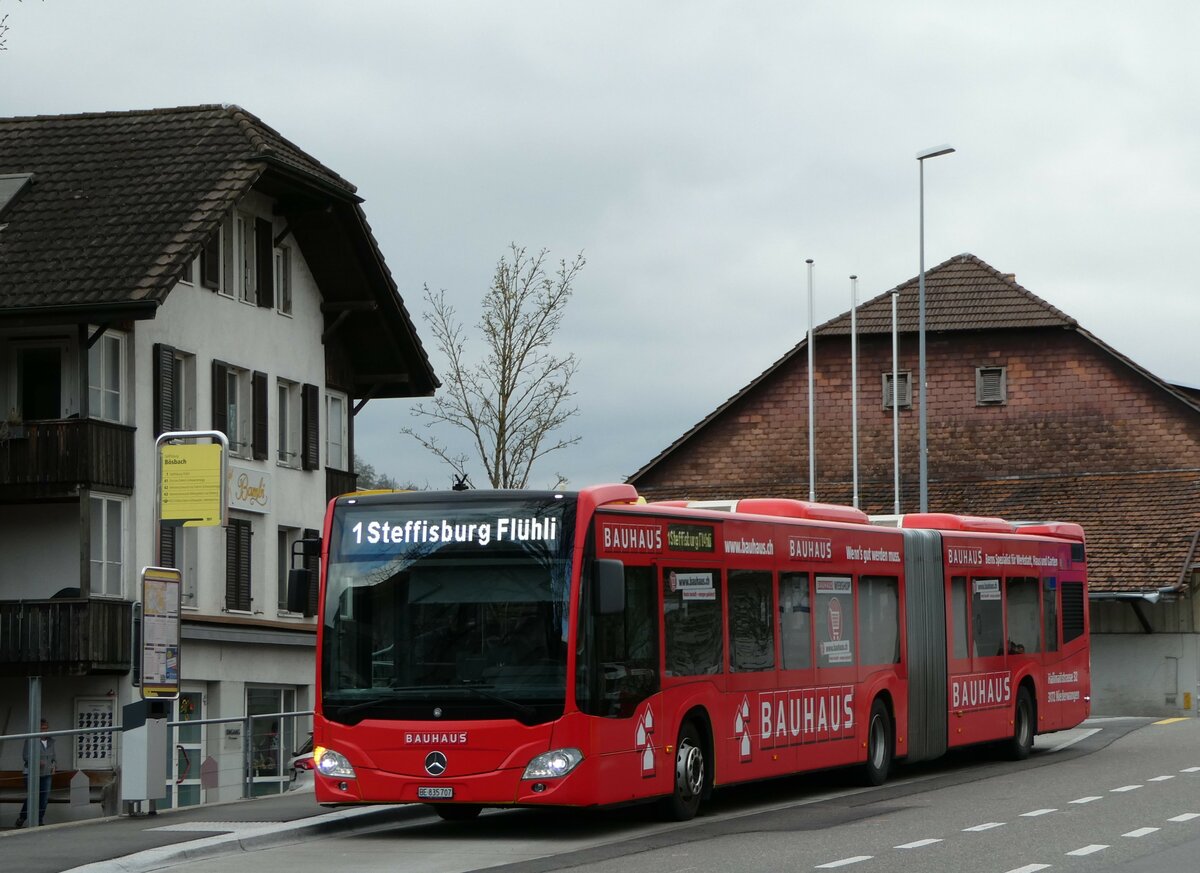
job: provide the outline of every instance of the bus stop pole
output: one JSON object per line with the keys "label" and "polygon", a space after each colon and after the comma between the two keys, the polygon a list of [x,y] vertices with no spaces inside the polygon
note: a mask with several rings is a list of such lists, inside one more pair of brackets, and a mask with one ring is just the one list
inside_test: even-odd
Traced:
{"label": "bus stop pole", "polygon": [[[26,758],[27,787],[26,796],[27,810],[29,826],[34,827],[41,825],[40,806],[41,780],[40,775],[42,746],[39,738],[32,737],[25,740],[28,751]],[[30,735],[41,730],[41,703],[42,693],[40,676],[29,676],[29,691],[28,710]]]}

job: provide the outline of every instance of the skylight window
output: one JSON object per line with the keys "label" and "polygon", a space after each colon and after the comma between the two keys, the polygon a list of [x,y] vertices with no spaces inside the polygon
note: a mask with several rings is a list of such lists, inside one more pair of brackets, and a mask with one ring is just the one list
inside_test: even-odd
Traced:
{"label": "skylight window", "polygon": [[24,174],[0,174],[0,216],[2,216],[9,205],[16,200],[19,194],[32,179],[34,174],[26,173]]}

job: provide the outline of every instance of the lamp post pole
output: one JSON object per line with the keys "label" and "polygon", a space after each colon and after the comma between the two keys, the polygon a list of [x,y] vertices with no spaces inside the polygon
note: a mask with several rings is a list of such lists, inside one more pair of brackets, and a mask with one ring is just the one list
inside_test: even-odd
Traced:
{"label": "lamp post pole", "polygon": [[920,208],[919,231],[919,278],[918,301],[919,361],[919,457],[920,509],[922,513],[928,512],[928,469],[927,420],[926,335],[925,271],[924,260],[924,195],[923,172],[924,160],[955,152],[948,144],[918,152],[916,156],[919,166],[919,204]]}

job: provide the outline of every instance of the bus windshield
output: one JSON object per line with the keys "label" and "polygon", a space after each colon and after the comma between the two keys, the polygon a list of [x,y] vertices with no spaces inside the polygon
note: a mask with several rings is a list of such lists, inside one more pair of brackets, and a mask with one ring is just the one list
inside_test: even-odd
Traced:
{"label": "bus windshield", "polygon": [[331,529],[324,611],[322,674],[322,710],[329,719],[351,724],[366,718],[403,719],[515,719],[531,725],[561,717],[565,699],[566,647],[574,502],[563,495],[534,493],[486,499],[413,493],[365,498],[336,506]]}

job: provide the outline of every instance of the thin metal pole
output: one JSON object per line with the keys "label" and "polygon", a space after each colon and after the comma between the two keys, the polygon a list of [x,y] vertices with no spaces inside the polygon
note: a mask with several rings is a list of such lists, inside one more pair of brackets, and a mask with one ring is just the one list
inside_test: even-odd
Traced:
{"label": "thin metal pole", "polygon": [[898,289],[894,289],[891,293],[892,317],[892,357],[893,445],[894,483],[894,514],[900,515],[900,463],[899,440],[899,406],[898,383],[898,328],[897,313]]}
{"label": "thin metal pole", "polygon": [[[27,779],[26,805],[29,827],[36,827],[42,824],[40,808],[42,747],[39,733],[39,738],[30,738],[26,740],[28,752],[26,762],[28,774]],[[41,712],[42,692],[40,676],[29,676],[28,681],[28,709],[30,734],[36,730],[40,732],[41,726]]]}
{"label": "thin metal pole", "polygon": [[809,326],[807,343],[808,349],[808,432],[809,454],[809,501],[816,501],[815,476],[815,437],[814,392],[815,330],[813,270],[813,259],[807,259],[806,263],[808,267],[808,314]]}
{"label": "thin metal pole", "polygon": [[924,225],[923,160],[919,160],[919,288],[918,301],[919,365],[919,501],[920,513],[928,512],[927,424],[926,343],[926,315],[924,249]]}
{"label": "thin metal pole", "polygon": [[852,451],[853,507],[858,509],[860,505],[859,486],[858,425],[857,364],[857,339],[856,322],[857,300],[857,275],[851,275],[851,372],[852,394]]}

